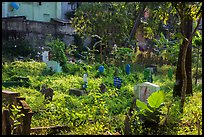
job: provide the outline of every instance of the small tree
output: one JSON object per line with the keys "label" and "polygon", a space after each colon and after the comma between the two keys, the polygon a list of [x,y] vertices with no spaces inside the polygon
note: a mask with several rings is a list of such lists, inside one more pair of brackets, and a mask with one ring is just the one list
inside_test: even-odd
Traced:
{"label": "small tree", "polygon": [[52,42],[47,43],[47,47],[48,45],[51,49],[51,55],[52,53],[51,59],[56,61],[59,62],[62,67],[62,68],[66,65],[67,61],[67,59],[65,53],[65,44],[61,41],[59,39],[55,39],[55,40],[50,41]]}

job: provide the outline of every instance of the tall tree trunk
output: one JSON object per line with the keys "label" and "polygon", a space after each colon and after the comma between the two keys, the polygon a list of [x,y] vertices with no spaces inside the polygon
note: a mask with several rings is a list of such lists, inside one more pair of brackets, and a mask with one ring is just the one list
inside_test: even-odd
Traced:
{"label": "tall tree trunk", "polygon": [[144,11],[146,7],[146,4],[144,4],[140,2],[140,5],[138,6],[141,6],[140,10],[139,10],[137,18],[135,20],[133,28],[131,31],[129,40],[131,41],[131,40],[134,36],[138,27],[140,23],[140,20],[143,15]]}
{"label": "tall tree trunk", "polygon": [[191,72],[192,66],[192,49],[191,45],[192,41],[192,31],[193,21],[189,14],[182,14],[185,15],[181,17],[181,30],[184,37],[180,50],[181,50],[179,53],[179,60],[177,66],[176,79],[176,83],[174,87],[174,90],[173,95],[175,96],[179,96],[181,97],[181,101],[180,112],[183,113],[184,104],[185,100],[186,94],[192,94],[192,75],[191,77],[192,71]]}
{"label": "tall tree trunk", "polygon": [[[186,40],[187,53],[185,63],[183,63],[185,66],[187,78],[187,85],[186,94],[191,95],[193,94],[192,89],[192,49],[191,45],[192,41],[192,38],[198,28],[202,18],[202,9],[200,6],[200,10],[196,13],[196,17],[200,17],[199,18],[197,22],[197,25],[192,33],[193,20],[188,12],[186,12],[183,10],[185,7],[185,2],[182,2],[182,6],[180,3],[181,6],[179,10],[178,7],[178,5],[174,3],[172,3],[176,9],[181,19],[181,32],[183,35],[187,40],[184,39],[185,42]],[[176,83],[174,86],[173,93],[173,97],[179,96],[180,97],[181,97],[182,87],[184,84],[182,83],[183,81],[181,73],[182,66],[181,65],[183,60],[182,59],[182,55],[185,45],[185,43],[182,43],[181,48],[180,46],[179,56],[177,64],[176,77]]]}
{"label": "tall tree trunk", "polygon": [[177,64],[176,75],[176,82],[174,86],[173,93],[173,97],[178,97],[176,96],[181,97],[181,93],[182,83],[181,68],[181,64],[182,60],[181,60],[183,48],[183,46],[180,46],[179,55]]}
{"label": "tall tree trunk", "polygon": [[[187,80],[187,86],[186,95],[193,95],[192,88],[192,42],[191,42],[188,47],[186,55],[186,60],[185,64],[186,68]],[[192,33],[192,23],[189,24],[189,26]]]}
{"label": "tall tree trunk", "polygon": [[[184,38],[184,40],[180,48],[178,62],[177,62],[176,79],[176,84],[174,86],[173,96],[175,97],[177,96],[181,97],[182,85],[186,83],[183,83],[184,79],[182,79],[186,76],[182,76],[182,67],[183,67],[185,66],[185,71],[187,79],[186,88],[185,93],[189,95],[190,93],[192,96],[192,52],[191,41],[188,45],[188,43]],[[192,19],[186,18],[183,21],[182,26],[181,26],[183,29],[185,38],[190,39],[188,38],[192,36],[192,27],[193,23]],[[185,56],[186,57],[182,59],[183,54],[186,54]],[[182,63],[185,64],[182,66]],[[186,53],[185,52],[185,50],[187,50]],[[183,75],[185,75],[184,73]]]}

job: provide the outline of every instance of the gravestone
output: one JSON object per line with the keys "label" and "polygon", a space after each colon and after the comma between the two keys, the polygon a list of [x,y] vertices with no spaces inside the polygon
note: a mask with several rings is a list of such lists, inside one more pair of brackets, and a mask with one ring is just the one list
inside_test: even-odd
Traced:
{"label": "gravestone", "polygon": [[118,77],[114,77],[114,86],[119,89],[120,89],[122,81],[122,79]]}
{"label": "gravestone", "polygon": [[173,71],[170,67],[168,71],[168,76],[170,80],[172,80],[173,72]]}
{"label": "gravestone", "polygon": [[49,51],[44,51],[42,54],[42,61],[45,62],[49,61]]}
{"label": "gravestone", "polygon": [[152,64],[153,65],[146,65],[145,68],[150,68],[153,74],[155,74],[157,71],[157,66]]}
{"label": "gravestone", "polygon": [[85,89],[89,86],[87,86],[88,82],[87,78],[87,74],[84,74],[83,78],[84,84],[83,85],[83,89]]}
{"label": "gravestone", "polygon": [[70,89],[69,92],[70,94],[78,96],[84,95],[84,91],[83,90],[75,89]]}
{"label": "gravestone", "polygon": [[129,75],[130,73],[130,65],[128,63],[125,68],[126,74]]}
{"label": "gravestone", "polygon": [[160,90],[160,86],[157,85],[149,82],[143,82],[145,83],[141,83],[134,86],[134,95],[136,99],[138,99],[143,102],[147,103],[147,99],[152,93],[157,91]]}
{"label": "gravestone", "polygon": [[144,71],[144,80],[148,82],[152,82],[151,83],[153,82],[152,73],[152,69],[148,68],[145,68]]}
{"label": "gravestone", "polygon": [[101,92],[102,93],[103,93],[107,91],[106,86],[103,82],[102,85],[101,83],[99,87]]}
{"label": "gravestone", "polygon": [[53,94],[53,89],[49,88],[48,89],[46,84],[43,84],[42,87],[41,92],[44,96],[45,94],[45,99],[51,101],[52,101],[53,96],[54,92]]}
{"label": "gravestone", "polygon": [[59,63],[55,61],[47,61],[46,63],[48,68],[50,68],[55,72],[62,72],[62,67],[61,69],[60,63]]}

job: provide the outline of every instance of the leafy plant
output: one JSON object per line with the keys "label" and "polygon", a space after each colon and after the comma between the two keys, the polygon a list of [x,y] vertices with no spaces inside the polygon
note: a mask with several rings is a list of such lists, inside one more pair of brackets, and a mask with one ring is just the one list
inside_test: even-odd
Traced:
{"label": "leafy plant", "polygon": [[[137,127],[134,128],[138,128],[139,125],[142,126],[143,131],[142,132],[141,134],[155,134],[159,128],[160,115],[161,115],[160,111],[159,111],[161,106],[164,102],[164,92],[160,90],[153,93],[149,96],[147,100],[148,100],[148,104],[145,103],[137,99],[136,102],[136,104],[138,108],[138,112],[137,112],[134,117],[136,119],[132,121],[137,122],[138,125],[132,124]],[[136,134],[140,132],[135,129],[133,130],[137,133]],[[138,121],[136,117],[140,118],[138,119]],[[138,124],[139,121],[140,124]]]}
{"label": "leafy plant", "polygon": [[[70,127],[71,131],[67,131],[58,134],[68,135],[73,134],[87,135],[88,134],[103,134],[107,132],[113,134],[116,132],[123,133],[125,115],[129,108],[133,94],[133,88],[135,84],[143,82],[142,80],[143,74],[143,68],[138,66],[133,68],[130,75],[126,75],[124,71],[124,67],[117,67],[119,70],[119,77],[121,77],[123,81],[122,87],[118,89],[113,86],[113,79],[116,66],[98,63],[94,64],[78,63],[72,64],[67,63],[70,67],[68,71],[64,73],[49,75],[41,75],[46,66],[44,62],[16,62],[11,64],[7,63],[3,64],[2,73],[2,79],[7,80],[13,76],[13,77],[21,75],[30,78],[30,87],[2,87],[3,90],[9,90],[20,93],[22,97],[26,97],[26,101],[34,112],[32,119],[31,127],[34,127],[64,125]],[[160,86],[161,90],[152,94],[148,99],[147,105],[146,103],[137,101],[137,107],[141,109],[133,111],[131,121],[132,134],[171,134],[198,134],[198,128],[201,135],[202,120],[202,93],[200,92],[202,88],[201,83],[193,88],[194,93],[192,97],[188,97],[186,101],[187,102],[183,114],[179,113],[179,99],[172,98],[172,88],[175,81],[167,79],[167,75],[161,74],[173,66],[167,65],[160,67],[158,67],[158,73],[154,78],[154,83]],[[80,89],[83,83],[83,74],[88,72],[88,87],[85,95],[77,97],[69,94],[69,89],[72,88]],[[44,103],[44,98],[40,92],[41,86],[45,84],[54,90],[53,101],[47,104]],[[95,77],[101,64],[105,67],[105,75],[102,75],[97,78]],[[99,85],[104,82],[106,86],[106,92],[100,93]],[[39,134],[49,134],[49,132],[42,132]],[[166,97],[163,99],[164,92]]]}
{"label": "leafy plant", "polygon": [[25,116],[23,113],[22,114],[20,109],[23,107],[19,106],[11,105],[10,111],[11,113],[10,112],[10,117],[13,122],[13,124],[11,124],[11,133],[12,135],[16,134],[16,130],[19,125],[21,124],[20,119],[21,117]]}
{"label": "leafy plant", "polygon": [[115,57],[115,61],[116,59],[117,63],[122,64],[122,62],[118,62],[118,61],[122,61],[128,63],[129,63],[133,60],[134,56],[134,54],[133,50],[129,48],[125,48],[121,47],[122,48],[116,48],[113,52],[113,53]]}
{"label": "leafy plant", "polygon": [[[167,39],[161,31],[159,40],[155,39],[153,40],[156,44],[156,48],[158,49],[159,53],[156,53],[160,56],[158,57],[161,57],[166,60],[167,58],[171,63],[175,63],[177,62],[177,58],[179,53],[179,45],[181,42],[181,41],[177,39],[182,37],[180,36],[182,35],[178,34],[174,35],[171,40]],[[177,40],[172,40],[174,39],[175,39]]]}
{"label": "leafy plant", "polygon": [[62,67],[67,63],[67,59],[65,53],[65,44],[61,41],[59,39],[53,40],[46,45],[49,46],[51,48],[51,52],[52,54],[51,59],[56,61],[59,62]]}
{"label": "leafy plant", "polygon": [[[4,59],[8,59],[6,60],[9,61],[13,61],[20,57],[26,58],[30,58],[34,59],[37,54],[37,52],[33,46],[29,43],[30,42],[21,38],[20,39],[5,41],[3,41],[2,50],[2,55]],[[3,60],[3,61],[4,62],[5,60]]]}

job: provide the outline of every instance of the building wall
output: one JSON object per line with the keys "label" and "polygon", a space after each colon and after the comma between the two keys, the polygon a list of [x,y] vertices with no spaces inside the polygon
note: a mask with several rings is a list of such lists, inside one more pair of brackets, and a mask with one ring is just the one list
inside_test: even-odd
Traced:
{"label": "building wall", "polygon": [[[40,2],[17,2],[15,3],[19,4],[19,9],[15,10],[17,9],[11,10],[13,9],[11,6],[11,2],[5,2],[3,3],[2,4],[2,12],[5,11],[2,14],[2,17],[17,16],[24,16],[29,20],[41,21],[45,22],[49,22],[50,20],[50,18],[57,18],[61,19],[61,2],[41,2],[41,6],[39,3]],[[5,13],[6,9],[8,11]]]}
{"label": "building wall", "polygon": [[5,2],[2,2],[2,17],[7,17],[8,8],[6,7],[8,7],[7,4],[9,3]]}
{"label": "building wall", "polygon": [[71,4],[70,6],[69,2],[61,2],[62,11],[61,14],[61,18],[65,20],[66,18],[65,14],[66,14],[67,11],[71,11]]}

